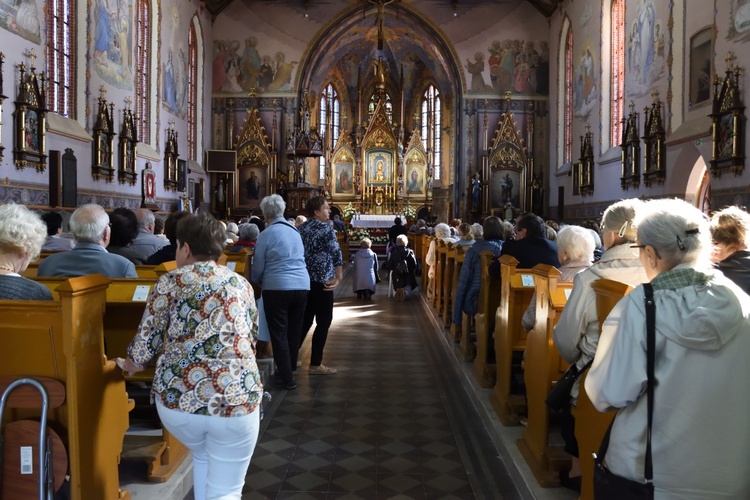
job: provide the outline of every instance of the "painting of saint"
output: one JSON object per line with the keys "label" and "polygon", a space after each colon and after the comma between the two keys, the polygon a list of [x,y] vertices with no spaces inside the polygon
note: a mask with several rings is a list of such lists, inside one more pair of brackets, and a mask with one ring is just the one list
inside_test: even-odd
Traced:
{"label": "painting of saint", "polygon": [[240,168],[238,174],[237,197],[237,201],[236,205],[239,207],[254,208],[258,207],[260,202],[267,194],[267,173],[266,168],[262,167],[245,166]]}
{"label": "painting of saint", "polygon": [[410,170],[407,183],[407,194],[414,194],[419,195],[424,193],[423,188],[423,179],[419,169],[413,166]]}
{"label": "painting of saint", "polygon": [[353,184],[352,165],[349,163],[337,163],[334,168],[334,171],[336,175],[335,190],[335,194],[354,194]]}
{"label": "painting of saint", "polygon": [[382,151],[372,151],[368,153],[368,162],[369,182],[379,184],[390,182],[392,177],[391,169],[392,157],[392,152]]}
{"label": "painting of saint", "polygon": [[92,10],[94,14],[91,21],[90,32],[93,37],[93,56],[92,65],[97,74],[106,82],[118,88],[125,90],[132,90],[133,86],[132,72],[133,68],[132,45],[132,25],[133,11],[132,0],[98,0],[92,3]]}
{"label": "painting of saint", "polygon": [[523,189],[520,183],[521,179],[520,172],[513,170],[500,169],[492,171],[492,185],[491,200],[493,208],[503,208],[508,202],[515,208],[524,208],[520,206],[521,202],[520,194]]}
{"label": "painting of saint", "polygon": [[38,44],[41,42],[40,33],[40,27],[39,10],[37,6],[37,0],[5,0],[0,3],[0,26],[28,40]]}

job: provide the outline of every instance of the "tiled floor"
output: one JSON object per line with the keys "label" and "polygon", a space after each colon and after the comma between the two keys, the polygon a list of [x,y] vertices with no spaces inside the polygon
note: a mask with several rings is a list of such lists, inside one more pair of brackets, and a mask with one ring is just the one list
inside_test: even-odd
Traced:
{"label": "tiled floor", "polygon": [[345,281],[337,288],[333,322],[323,363],[338,368],[339,374],[329,376],[307,375],[309,339],[302,351],[303,366],[297,376],[299,387],[292,392],[269,387],[274,399],[266,410],[260,437],[247,477],[243,499],[268,498],[385,498],[530,498],[530,494],[515,468],[507,469],[508,452],[496,447],[459,378],[430,315],[417,296],[401,304],[386,296],[386,287],[382,283],[372,301],[357,300],[351,292],[350,276],[346,272]]}

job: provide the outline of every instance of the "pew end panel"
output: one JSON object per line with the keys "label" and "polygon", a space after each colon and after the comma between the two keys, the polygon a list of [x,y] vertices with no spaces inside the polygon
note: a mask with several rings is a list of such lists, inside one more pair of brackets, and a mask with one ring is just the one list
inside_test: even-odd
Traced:
{"label": "pew end panel", "polygon": [[497,378],[491,398],[492,405],[503,425],[518,425],[520,415],[526,412],[526,404],[524,394],[511,394],[511,387],[514,374],[513,358],[515,353],[525,352],[527,335],[521,324],[521,319],[531,300],[534,290],[534,276],[530,270],[517,270],[518,260],[507,255],[500,258],[501,276],[501,300],[496,312],[494,337],[497,372]]}
{"label": "pew end panel", "polygon": [[480,253],[481,277],[481,282],[475,319],[476,329],[476,353],[473,366],[474,376],[481,387],[487,388],[495,386],[496,376],[496,370],[494,344],[492,340],[492,335],[496,310],[500,302],[501,290],[501,278],[490,276],[489,271],[490,266],[494,260],[493,254],[487,250]]}
{"label": "pew end panel", "polygon": [[[593,405],[585,390],[585,381],[588,371],[580,376],[580,386],[577,404],[572,410],[576,419],[575,434],[579,447],[579,455],[581,463],[582,481],[581,499],[594,499],[593,488],[594,463],[592,454],[597,452],[608,427],[616,415],[615,411],[600,413]],[[591,285],[596,294],[597,315],[601,331],[601,326],[606,318],[617,303],[633,289],[629,285],[611,280],[605,279],[599,279]]]}

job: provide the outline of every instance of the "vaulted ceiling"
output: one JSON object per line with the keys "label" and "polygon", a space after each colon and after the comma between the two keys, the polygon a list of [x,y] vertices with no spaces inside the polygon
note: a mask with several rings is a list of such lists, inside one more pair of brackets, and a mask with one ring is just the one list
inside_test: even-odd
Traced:
{"label": "vaulted ceiling", "polygon": [[[557,5],[561,0],[433,0],[435,4],[450,5],[456,9],[460,9],[462,5],[467,6],[475,6],[485,4],[492,4],[496,5],[500,3],[511,4],[516,4],[527,1],[531,4],[544,15],[548,17],[552,15],[556,9]],[[203,0],[203,3],[208,11],[214,16],[218,14],[234,1],[232,0]],[[297,0],[298,3],[306,7],[315,3],[330,3],[331,0]],[[367,3],[371,3],[371,0],[346,0],[346,4]],[[265,0],[242,0],[261,3]],[[401,0],[394,0],[397,2],[403,1]],[[410,0],[402,0],[407,2]]]}

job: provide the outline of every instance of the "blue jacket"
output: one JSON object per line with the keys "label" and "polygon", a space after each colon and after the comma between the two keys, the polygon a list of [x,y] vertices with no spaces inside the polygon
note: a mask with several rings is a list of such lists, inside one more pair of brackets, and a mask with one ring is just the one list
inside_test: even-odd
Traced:
{"label": "blue jacket", "polygon": [[477,301],[481,283],[481,265],[480,252],[485,251],[491,251],[496,259],[500,254],[503,246],[503,242],[499,240],[477,240],[468,250],[465,255],[464,260],[459,277],[455,294],[453,316],[453,323],[460,324],[462,320],[462,312],[470,315],[477,313]]}
{"label": "blue jacket", "polygon": [[38,276],[69,276],[73,277],[99,273],[111,278],[138,278],[134,264],[124,257],[110,253],[99,244],[90,242],[79,242],[71,251],[50,255],[41,262],[38,269]]}
{"label": "blue jacket", "polygon": [[269,224],[259,235],[256,241],[252,270],[252,280],[261,285],[264,290],[310,290],[310,281],[305,262],[304,249],[300,235],[296,228],[281,217]]}

